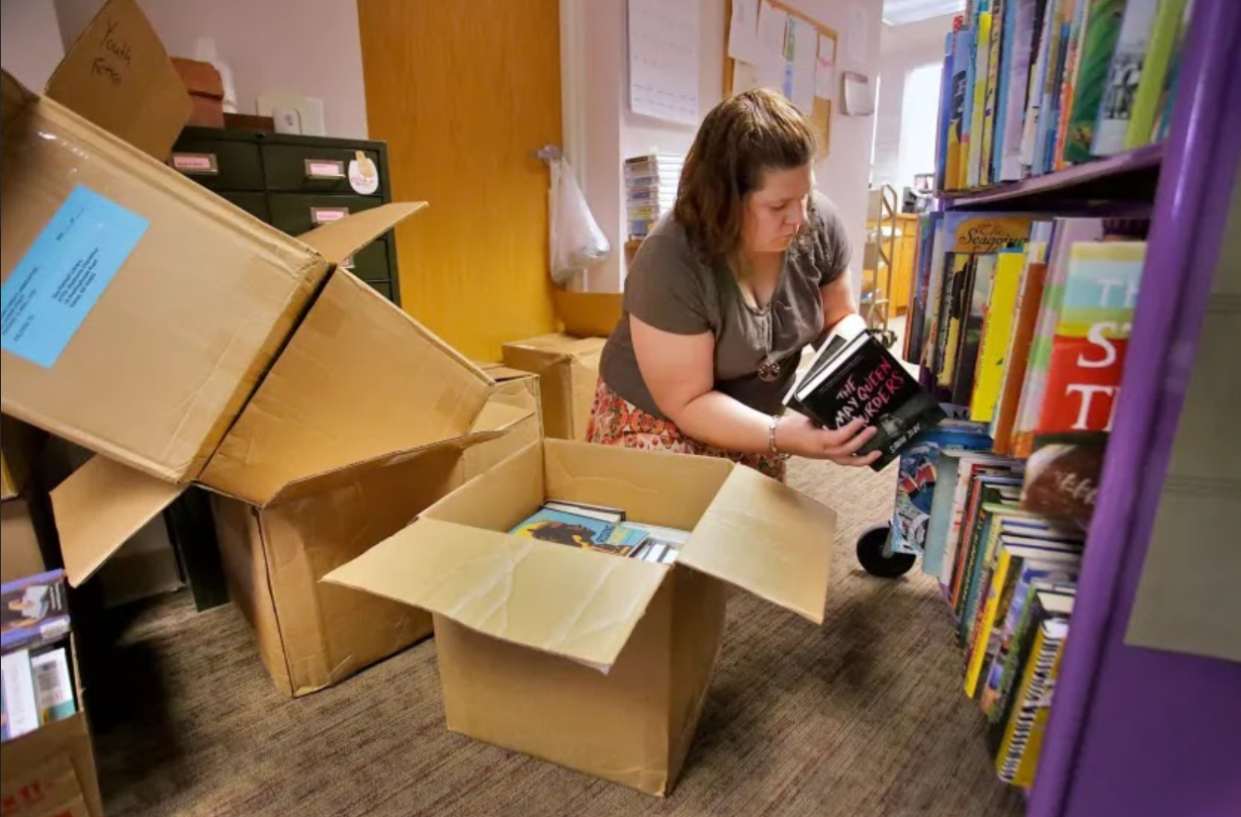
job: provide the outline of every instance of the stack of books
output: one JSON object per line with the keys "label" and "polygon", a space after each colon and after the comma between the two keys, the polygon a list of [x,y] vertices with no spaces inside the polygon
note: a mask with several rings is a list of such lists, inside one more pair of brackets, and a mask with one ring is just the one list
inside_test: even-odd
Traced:
{"label": "stack of books", "polygon": [[613,556],[669,565],[675,564],[680,552],[690,539],[690,532],[629,521],[625,510],[571,502],[554,500],[546,503],[533,515],[511,531],[514,536],[589,550]]}
{"label": "stack of books", "polygon": [[939,188],[946,191],[973,189],[1049,173],[1073,165],[1135,149],[1165,137],[1170,127],[1192,0],[973,0],[966,15],[959,18],[946,43],[937,172]]}
{"label": "stack of books", "polygon": [[680,180],[684,165],[684,158],[668,154],[653,153],[648,155],[632,158],[625,162],[625,174],[630,240],[644,240],[660,219],[675,207]]}
{"label": "stack of books", "polygon": [[0,742],[7,743],[35,732],[47,725],[70,718],[80,710],[70,641],[71,629],[64,572],[58,571],[3,585],[0,589],[0,668],[2,672],[2,725],[0,729]]}

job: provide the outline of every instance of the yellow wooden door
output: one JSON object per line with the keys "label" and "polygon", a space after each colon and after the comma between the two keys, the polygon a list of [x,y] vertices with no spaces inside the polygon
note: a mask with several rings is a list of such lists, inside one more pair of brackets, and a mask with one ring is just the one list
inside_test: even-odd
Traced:
{"label": "yellow wooden door", "polygon": [[406,310],[466,355],[477,360],[499,360],[501,344],[555,330],[548,265],[548,169],[531,154],[546,145],[562,143],[559,0],[358,0],[371,138],[389,142],[394,194],[398,200],[426,200],[432,207],[403,226],[398,234],[402,300]]}

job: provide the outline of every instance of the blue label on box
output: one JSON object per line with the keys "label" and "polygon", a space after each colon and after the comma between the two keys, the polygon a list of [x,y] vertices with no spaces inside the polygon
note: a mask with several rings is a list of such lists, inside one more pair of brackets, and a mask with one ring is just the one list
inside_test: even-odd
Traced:
{"label": "blue label on box", "polygon": [[48,369],[54,366],[120,268],[125,263],[148,228],[150,221],[79,185],[49,223],[0,290],[0,348]]}

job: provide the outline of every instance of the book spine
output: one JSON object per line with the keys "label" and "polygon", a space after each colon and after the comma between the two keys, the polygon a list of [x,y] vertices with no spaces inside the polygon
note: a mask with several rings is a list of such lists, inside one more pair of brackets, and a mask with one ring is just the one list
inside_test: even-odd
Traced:
{"label": "book spine", "polygon": [[1139,87],[1159,0],[1128,0],[1109,71],[1106,88],[1100,110],[1092,152],[1095,156],[1111,156],[1124,150],[1136,94]]}
{"label": "book spine", "polygon": [[1118,40],[1127,0],[1093,0],[1089,25],[1083,45],[1078,82],[1065,147],[1065,159],[1073,164],[1091,159],[1095,130],[1114,51]]}
{"label": "book spine", "polygon": [[992,16],[988,10],[979,15],[978,39],[974,71],[974,80],[972,114],[969,144],[970,148],[968,162],[966,188],[971,189],[979,187],[981,183],[981,172],[985,132],[986,106],[990,68],[990,59]]}
{"label": "book spine", "polygon": [[974,630],[967,659],[968,663],[964,689],[968,698],[973,699],[978,697],[988,643],[992,637],[1001,596],[1001,590],[1006,581],[1011,561],[1010,553],[1003,548],[986,589],[986,598],[978,625]]}
{"label": "book spine", "polygon": [[1041,30],[1037,39],[1037,56],[1031,76],[1028,100],[1021,142],[1021,157],[1022,175],[1029,175],[1033,170],[1039,121],[1049,69],[1049,60],[1052,40],[1055,30],[1056,7],[1061,0],[1048,0],[1044,13]]}
{"label": "book spine", "polygon": [[1025,268],[1025,254],[1018,252],[1000,253],[985,320],[983,337],[979,352],[979,363],[975,379],[975,385],[970,404],[970,416],[973,421],[989,423],[994,415],[998,403],[1006,365],[1011,360],[1007,355],[1015,323],[1015,316],[1021,281]]}
{"label": "book spine", "polygon": [[986,186],[993,184],[993,176],[992,172],[998,108],[1000,96],[1000,70],[1003,39],[1004,6],[1014,0],[995,0],[992,11],[992,18],[986,98],[983,131],[983,142],[979,175],[981,185]]}
{"label": "book spine", "polygon": [[1015,784],[1023,759],[1031,747],[1031,741],[1039,713],[1047,708],[1045,697],[1049,691],[1060,642],[1050,642],[1041,629],[1036,637],[1033,660],[1029,663],[1019,691],[1021,704],[1014,712],[1005,741],[1006,750],[997,763],[997,772],[1004,783]]}
{"label": "book spine", "polygon": [[1089,21],[1090,3],[1086,0],[1077,0],[1077,15],[1070,36],[1065,76],[1062,87],[1055,144],[1052,155],[1055,171],[1064,170],[1069,164],[1065,158],[1065,149],[1071,115],[1079,83],[1079,77],[1082,41],[1086,34]]}
{"label": "book spine", "polygon": [[1025,386],[1029,361],[1046,282],[1047,266],[1045,260],[1030,263],[1018,310],[1017,324],[1006,357],[1005,384],[996,410],[997,422],[993,435],[996,454],[1012,455],[1012,436],[1022,392]]}
{"label": "book spine", "polygon": [[952,576],[952,594],[951,598],[955,614],[959,617],[963,615],[966,578],[977,555],[983,533],[980,516],[982,500],[982,489],[972,490],[968,500],[969,505],[962,528],[956,554],[956,562]]}
{"label": "book spine", "polygon": [[941,73],[941,92],[936,149],[936,189],[942,191],[947,189],[947,156],[949,148],[949,135],[952,117],[954,66],[954,57],[957,34],[955,30],[946,36],[945,58]]}
{"label": "book spine", "polygon": [[1156,125],[1161,99],[1169,74],[1169,69],[1179,34],[1181,23],[1188,0],[1162,0],[1153,28],[1148,50],[1142,70],[1142,77],[1134,100],[1131,120],[1125,143],[1126,149],[1136,149],[1151,141]]}
{"label": "book spine", "polygon": [[41,725],[38,702],[30,660],[30,654],[27,649],[5,654],[0,661],[0,674],[2,681],[5,714],[7,715],[8,738],[12,740],[37,731]]}

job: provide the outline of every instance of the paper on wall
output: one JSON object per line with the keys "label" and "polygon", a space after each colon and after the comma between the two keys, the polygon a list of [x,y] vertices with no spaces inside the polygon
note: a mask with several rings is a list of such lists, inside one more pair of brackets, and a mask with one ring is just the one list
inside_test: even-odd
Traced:
{"label": "paper on wall", "polygon": [[795,72],[813,74],[816,68],[818,51],[818,31],[814,26],[802,20],[795,18],[790,18],[789,22],[790,36],[793,51],[792,60]]}
{"label": "paper on wall", "polygon": [[815,85],[815,92],[816,96],[829,100],[833,98],[836,85],[836,39],[820,35],[819,42],[819,50],[816,68]]}
{"label": "paper on wall", "polygon": [[791,72],[791,86],[788,96],[794,105],[804,114],[808,116],[813,114],[815,102],[815,83],[816,77],[815,72],[812,68],[806,71],[795,69]]}
{"label": "paper on wall", "polygon": [[787,62],[787,39],[789,15],[785,12],[764,1],[761,4],[758,21],[758,36],[761,55],[758,62],[760,66],[775,59]]}
{"label": "paper on wall", "polygon": [[759,0],[734,0],[732,4],[732,16],[729,39],[729,56],[735,60],[753,64],[760,60],[762,52],[758,36]]}
{"label": "paper on wall", "polygon": [[700,28],[699,4],[694,0],[629,0],[629,31],[630,103],[634,113],[694,126],[699,122]]}

